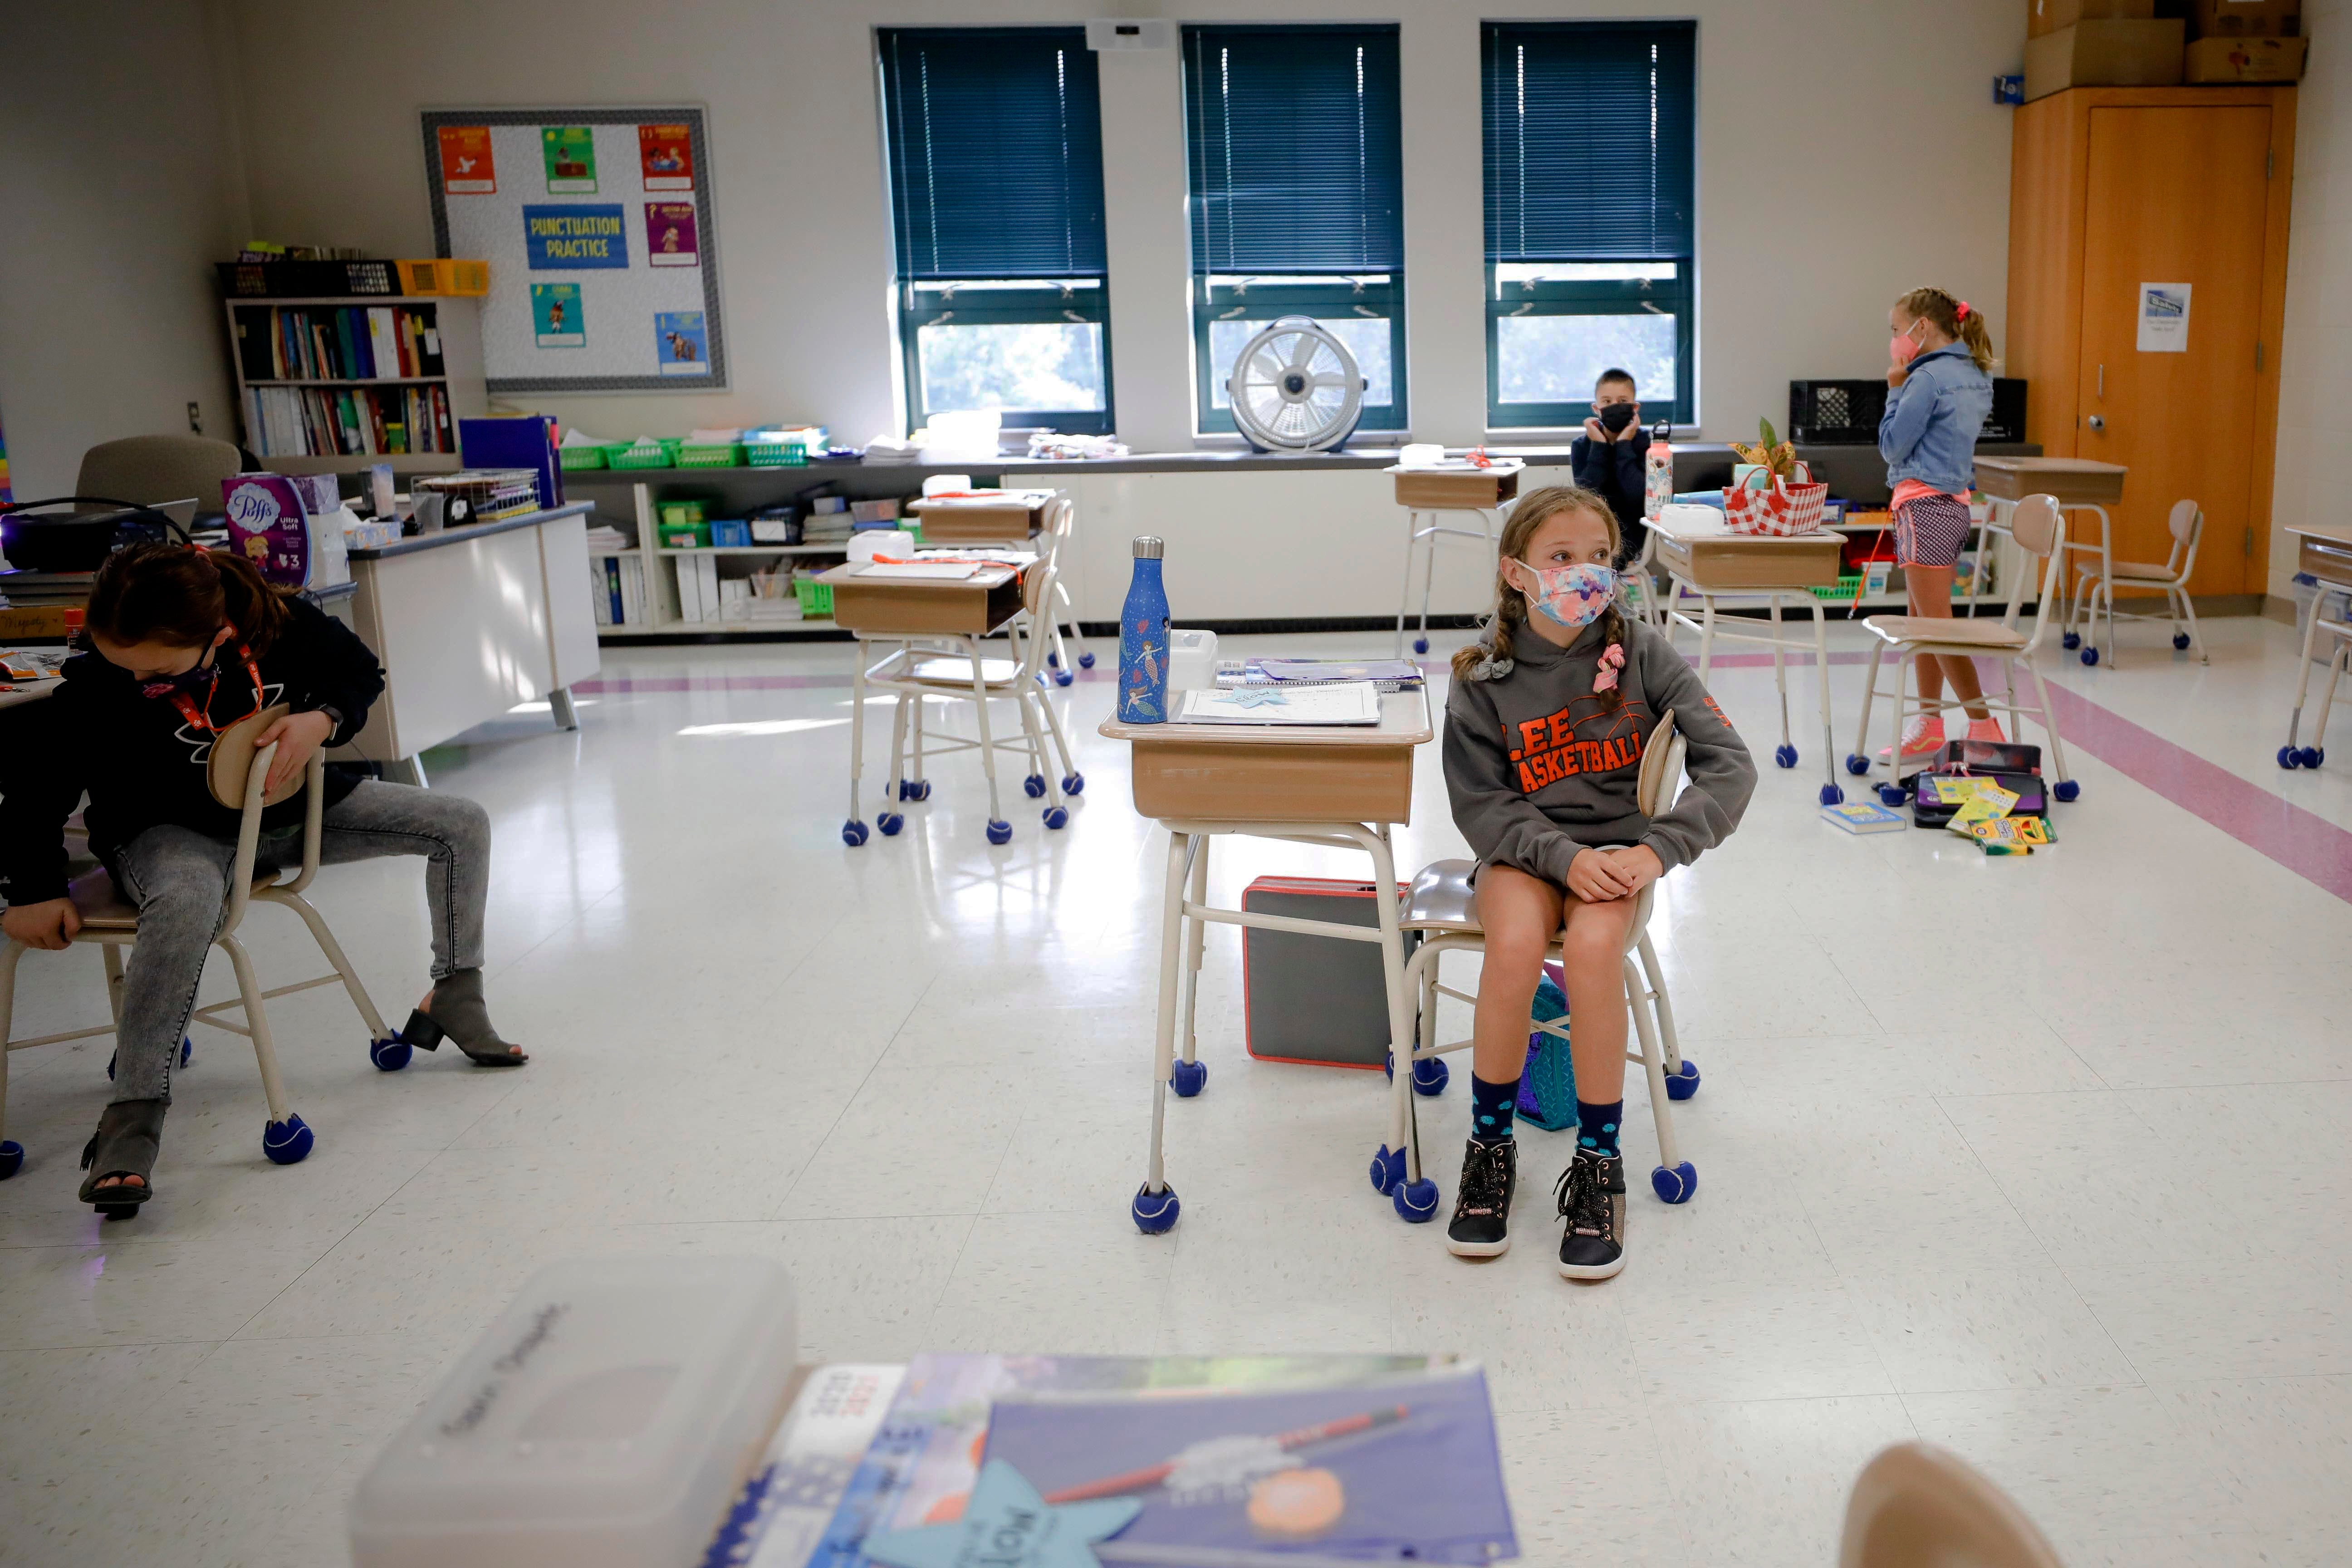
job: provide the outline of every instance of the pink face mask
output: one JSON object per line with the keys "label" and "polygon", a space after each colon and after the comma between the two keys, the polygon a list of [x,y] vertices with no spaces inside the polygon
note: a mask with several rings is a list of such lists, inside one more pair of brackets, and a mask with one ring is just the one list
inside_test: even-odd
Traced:
{"label": "pink face mask", "polygon": [[1891,339],[1890,349],[1892,363],[1898,366],[1907,365],[1919,352],[1919,345],[1913,335],[1918,331],[1919,322],[1916,321],[1911,328]]}

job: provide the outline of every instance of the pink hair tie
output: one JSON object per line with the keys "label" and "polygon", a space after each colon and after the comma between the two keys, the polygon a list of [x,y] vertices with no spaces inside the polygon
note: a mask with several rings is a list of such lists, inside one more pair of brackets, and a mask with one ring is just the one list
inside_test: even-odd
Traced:
{"label": "pink hair tie", "polygon": [[1956,319],[1964,321],[1969,313],[1971,308],[1967,301],[1963,300],[1958,303]]}
{"label": "pink hair tie", "polygon": [[1618,673],[1624,665],[1625,658],[1622,646],[1614,642],[1607,647],[1600,657],[1598,671],[1593,685],[1594,692],[1616,689],[1618,683]]}

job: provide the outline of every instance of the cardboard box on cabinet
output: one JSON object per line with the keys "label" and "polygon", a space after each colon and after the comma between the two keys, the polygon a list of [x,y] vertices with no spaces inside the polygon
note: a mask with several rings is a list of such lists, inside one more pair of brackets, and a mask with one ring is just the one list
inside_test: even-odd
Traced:
{"label": "cardboard box on cabinet", "polygon": [[2224,37],[2293,37],[2300,36],[2300,0],[2189,0],[2190,37],[2199,39]]}
{"label": "cardboard box on cabinet", "polygon": [[2280,83],[2299,81],[2305,65],[2308,39],[2298,37],[2216,37],[2195,40],[2187,46],[2185,59],[2186,81],[2196,84]]}
{"label": "cardboard box on cabinet", "polygon": [[2024,97],[2029,101],[2077,86],[2171,86],[2183,81],[2186,24],[2178,19],[2129,20],[2087,20],[2042,37],[2028,38],[2025,50]]}
{"label": "cardboard box on cabinet", "polygon": [[2075,25],[2084,20],[2151,19],[2156,16],[2156,0],[2028,0],[2028,37],[2038,37]]}

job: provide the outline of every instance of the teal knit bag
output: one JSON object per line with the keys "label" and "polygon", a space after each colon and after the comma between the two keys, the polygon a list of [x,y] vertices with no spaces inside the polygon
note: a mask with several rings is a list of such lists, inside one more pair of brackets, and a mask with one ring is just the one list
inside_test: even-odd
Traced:
{"label": "teal knit bag", "polygon": [[[1568,1041],[1539,1029],[1530,1032],[1515,1117],[1549,1131],[1573,1128],[1579,1123],[1571,1049]],[[1568,1018],[1569,1009],[1558,964],[1547,964],[1531,1005],[1531,1021],[1559,1024]]]}

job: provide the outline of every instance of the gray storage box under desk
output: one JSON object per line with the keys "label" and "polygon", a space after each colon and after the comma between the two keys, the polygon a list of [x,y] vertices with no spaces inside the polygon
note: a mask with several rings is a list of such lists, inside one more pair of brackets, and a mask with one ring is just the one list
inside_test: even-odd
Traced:
{"label": "gray storage box under desk", "polygon": [[[1387,1060],[1390,1032],[1381,946],[1376,942],[1261,928],[1244,927],[1245,1045],[1250,1055],[1258,1059],[1377,1069]],[[1376,882],[1266,876],[1244,889],[1240,905],[1244,911],[1377,929]],[[1420,933],[1402,933],[1402,954],[1409,959]]]}

